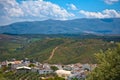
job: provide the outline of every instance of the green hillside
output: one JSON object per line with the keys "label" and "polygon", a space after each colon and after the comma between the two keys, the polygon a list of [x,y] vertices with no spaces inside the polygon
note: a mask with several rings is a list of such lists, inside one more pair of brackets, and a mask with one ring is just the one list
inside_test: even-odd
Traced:
{"label": "green hillside", "polygon": [[94,63],[96,62],[93,55],[96,53],[100,52],[100,50],[106,50],[106,49],[115,47],[115,43],[110,43],[107,38],[107,41],[101,38],[96,39],[94,38],[82,38],[84,39],[78,38],[62,37],[56,36],[58,37],[52,37],[52,38],[47,36],[47,37],[42,38],[37,36],[38,37],[31,36],[33,37],[24,36],[16,35],[18,36],[13,35],[12,39],[7,36],[7,40],[5,37],[0,40],[0,60],[2,61],[7,59],[8,60],[13,58],[20,59],[26,58],[26,57],[32,60],[34,60],[38,61],[42,63],[46,62],[49,63],[56,63],[65,64],[81,62],[82,63]]}
{"label": "green hillside", "polygon": [[[25,54],[24,55],[31,59],[35,59],[41,62],[58,63],[62,63],[66,64],[71,63],[75,63],[79,62],[84,63],[94,63],[95,61],[93,55],[95,53],[99,52],[101,50],[105,50],[109,48],[114,47],[115,45],[108,42],[102,41],[103,40],[91,39],[83,39],[85,40],[77,39],[62,39],[56,38],[58,39],[47,39],[40,41],[35,42],[30,44],[29,47],[28,47],[24,50]],[[50,60],[48,60],[54,49],[55,49],[54,54]],[[57,49],[54,48],[58,47],[57,48]]]}
{"label": "green hillside", "polygon": [[52,38],[47,36],[47,37],[42,38],[38,37],[33,37],[19,36],[14,36],[13,34],[11,39],[10,35],[6,37],[6,35],[4,35],[4,39],[3,37],[0,41],[0,60],[8,60],[14,58],[18,59],[22,59],[26,57],[30,59],[30,60],[34,60],[39,61],[42,63],[46,62],[51,63],[56,63],[65,64],[81,62],[82,63],[94,63],[96,62],[93,56],[95,52],[96,53],[101,51],[99,50],[105,50],[109,48],[111,48],[115,46],[115,43],[110,43],[110,41],[106,41],[102,39],[98,38],[99,39],[91,38],[82,38],[84,39],[78,38],[72,38],[56,37],[52,37]]}

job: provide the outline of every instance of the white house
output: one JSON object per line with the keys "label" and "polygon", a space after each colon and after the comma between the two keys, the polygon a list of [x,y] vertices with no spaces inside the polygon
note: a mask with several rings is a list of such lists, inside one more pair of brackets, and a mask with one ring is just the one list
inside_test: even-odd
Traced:
{"label": "white house", "polygon": [[16,69],[18,73],[27,73],[31,71],[31,68],[26,66],[20,66],[22,67],[17,67]]}
{"label": "white house", "polygon": [[82,80],[86,78],[86,75],[84,70],[82,70],[78,73],[75,73],[70,75],[69,77],[68,75],[68,80],[73,80],[73,78],[78,78],[76,79],[81,80],[82,78]]}
{"label": "white house", "polygon": [[49,69],[39,69],[38,72],[40,74],[48,74],[53,73],[53,70]]}
{"label": "white house", "polygon": [[63,78],[67,79],[67,77],[71,75],[71,71],[62,70],[58,70],[54,72],[60,77],[64,77]]}

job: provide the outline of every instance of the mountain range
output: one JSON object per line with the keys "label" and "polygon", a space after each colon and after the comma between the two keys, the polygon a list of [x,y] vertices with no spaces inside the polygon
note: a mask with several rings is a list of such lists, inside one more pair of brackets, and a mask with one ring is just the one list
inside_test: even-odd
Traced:
{"label": "mountain range", "polygon": [[0,26],[0,33],[4,33],[17,34],[67,34],[65,33],[72,34],[82,33],[99,34],[120,34],[120,18],[114,18],[98,19],[83,19],[85,18],[81,19],[67,20],[63,21],[57,20],[51,20],[39,21],[35,21],[27,22],[29,21],[23,22],[18,22],[11,24],[3,26]]}

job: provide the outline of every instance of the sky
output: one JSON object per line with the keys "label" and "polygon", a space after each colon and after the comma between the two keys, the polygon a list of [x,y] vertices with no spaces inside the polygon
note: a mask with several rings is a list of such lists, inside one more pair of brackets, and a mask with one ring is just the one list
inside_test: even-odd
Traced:
{"label": "sky", "polygon": [[40,21],[49,19],[58,20],[68,20],[80,18],[120,18],[120,0],[0,0],[0,26],[9,24],[17,22],[28,21]]}

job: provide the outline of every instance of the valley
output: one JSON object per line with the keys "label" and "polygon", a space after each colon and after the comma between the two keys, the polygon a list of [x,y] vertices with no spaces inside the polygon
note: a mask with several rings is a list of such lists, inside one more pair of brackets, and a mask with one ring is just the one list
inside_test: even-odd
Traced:
{"label": "valley", "polygon": [[58,63],[63,64],[78,63],[76,62],[85,63],[96,63],[95,58],[94,60],[94,55],[95,53],[99,53],[102,49],[104,51],[108,49],[109,48],[114,48],[118,42],[119,42],[120,38],[119,36],[106,36],[88,35],[78,35],[78,33],[75,37],[75,35],[62,34],[64,35],[29,35],[15,35],[5,34],[1,34],[0,39],[0,61],[7,60],[14,58],[18,59],[22,59],[26,57],[32,60],[36,60],[42,63],[46,62],[51,64]]}

